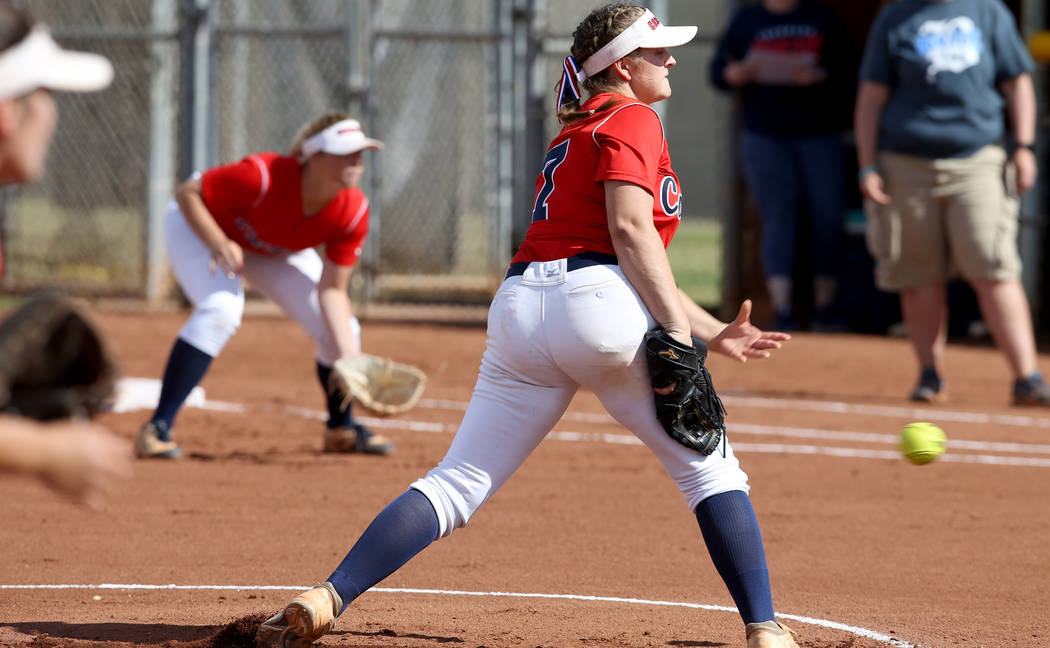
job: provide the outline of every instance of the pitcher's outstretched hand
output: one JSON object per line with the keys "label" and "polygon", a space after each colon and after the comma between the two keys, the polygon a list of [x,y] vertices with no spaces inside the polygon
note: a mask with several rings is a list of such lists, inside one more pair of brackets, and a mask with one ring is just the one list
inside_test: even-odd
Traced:
{"label": "pitcher's outstretched hand", "polygon": [[752,301],[748,298],[742,304],[736,318],[730,323],[709,342],[710,349],[728,356],[741,362],[745,362],[752,357],[757,359],[770,357],[771,351],[780,348],[782,342],[791,338],[789,334],[780,332],[764,331],[753,325],[750,321],[750,317],[752,309]]}

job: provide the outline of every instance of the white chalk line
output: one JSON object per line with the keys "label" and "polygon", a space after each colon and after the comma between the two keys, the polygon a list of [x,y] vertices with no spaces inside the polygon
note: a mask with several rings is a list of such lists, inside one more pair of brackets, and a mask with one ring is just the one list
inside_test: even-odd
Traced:
{"label": "white chalk line", "polygon": [[[913,420],[952,420],[957,422],[998,424],[1031,427],[1050,427],[1050,419],[1010,415],[996,415],[968,412],[857,405],[839,402],[797,401],[777,399],[726,396],[726,402],[744,407],[762,407],[774,409],[792,409],[888,416]],[[738,433],[870,443],[898,444],[897,435],[871,433],[730,422],[730,432]],[[1050,454],[1050,444],[1035,444],[962,440],[948,439],[947,444],[948,449],[1036,454]],[[610,415],[602,413],[566,412],[561,419],[568,421],[595,424],[619,425]],[[454,432],[457,426],[411,421],[398,421],[396,426],[415,431],[427,431]],[[438,399],[421,399],[418,407],[457,411],[465,411],[467,402]],[[224,401],[204,400],[198,408],[235,413],[246,413],[249,409],[246,405]],[[285,406],[284,410],[295,415],[324,421],[327,413],[297,406]]]}
{"label": "white chalk line", "polygon": [[[912,421],[944,421],[983,424],[1008,425],[1022,427],[1050,428],[1050,419],[1013,415],[1003,415],[930,409],[859,405],[830,401],[796,401],[784,399],[760,398],[726,396],[722,399],[727,405],[743,407],[827,412],[887,417]],[[1050,453],[1050,444],[998,444],[949,440],[950,446],[968,448],[970,443],[977,447],[1010,452],[1025,452]],[[566,412],[562,419],[590,423],[617,424],[611,416],[601,413]],[[465,411],[467,403],[460,401],[433,399],[421,399],[418,406],[436,409]],[[855,437],[845,440],[861,440],[874,442],[889,441],[896,443],[896,436],[859,433],[833,432],[840,435],[851,434]],[[767,426],[767,429],[789,430],[793,429],[779,426]],[[747,424],[731,423],[734,430],[738,426]]]}
{"label": "white chalk line", "polygon": [[842,413],[895,418],[913,421],[920,420],[934,422],[939,421],[1041,428],[1050,428],[1050,418],[1019,415],[958,411],[935,408],[926,408],[855,404],[835,401],[825,401],[803,400],[726,395],[723,399],[727,405],[772,409]]}
{"label": "white chalk line", "polygon": [[[711,611],[738,613],[737,608],[728,606],[682,602],[572,594],[533,593],[495,591],[490,592],[411,588],[390,588],[376,587],[367,591],[381,593],[511,598],[552,599],[654,606],[679,607]],[[0,584],[0,590],[58,590],[62,589],[101,590],[200,590],[245,591],[261,590],[270,591],[300,591],[309,589],[313,586],[248,585],[244,586],[228,585],[186,585],[114,584],[105,583],[101,584],[36,584],[14,585]],[[868,629],[812,617],[778,613],[776,617],[845,632],[900,648],[916,648],[913,643]]]}
{"label": "white chalk line", "polygon": [[[881,443],[896,446],[899,442],[897,435],[740,423],[730,423],[728,432],[732,435],[742,434],[817,439],[841,442]],[[736,451],[748,453],[818,455],[877,460],[903,460],[898,451],[838,447],[834,446],[736,442],[732,444]],[[1050,457],[1017,457],[983,454],[959,454],[948,452],[937,459],[938,462],[1043,468],[1050,468]],[[949,449],[977,451],[1050,454],[1050,445],[956,440],[946,442]],[[371,427],[412,431],[451,434],[456,432],[458,425],[405,419],[389,419],[361,416],[360,420]],[[551,432],[547,438],[557,441],[596,443],[619,445],[643,445],[635,436],[627,434],[557,430]],[[571,421],[619,426],[609,415],[567,412],[562,419]],[[296,416],[322,421],[327,419],[327,412],[297,406],[285,406],[283,411]],[[427,403],[421,401],[420,406],[438,409],[465,410],[465,404],[453,401],[434,401]],[[236,411],[233,403],[206,401],[199,407],[222,411]]]}
{"label": "white chalk line", "polygon": [[[729,429],[732,434],[748,434],[870,443],[882,443],[896,446],[900,441],[896,435],[837,430],[831,430],[730,422]],[[949,439],[946,446],[950,449],[1038,454],[1050,454],[1050,444],[1034,444],[959,440]],[[561,432],[562,440],[571,440],[632,444],[638,441],[633,435]],[[398,427],[418,431],[455,432],[458,425],[411,421],[395,420],[383,424],[389,427]],[[611,416],[605,414],[566,412],[562,419],[569,421],[620,426]],[[458,401],[445,401],[422,399],[419,405],[425,408],[465,411],[466,403]],[[286,406],[286,411],[295,415],[323,420],[328,416],[325,412],[294,406]],[[373,425],[378,423],[386,419],[371,419]]]}

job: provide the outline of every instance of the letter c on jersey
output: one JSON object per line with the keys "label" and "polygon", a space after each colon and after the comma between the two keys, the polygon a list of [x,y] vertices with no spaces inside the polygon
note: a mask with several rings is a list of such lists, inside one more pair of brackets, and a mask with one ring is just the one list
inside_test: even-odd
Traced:
{"label": "letter c on jersey", "polygon": [[681,196],[677,182],[673,176],[665,176],[661,182],[660,193],[660,197],[661,207],[666,215],[681,218]]}

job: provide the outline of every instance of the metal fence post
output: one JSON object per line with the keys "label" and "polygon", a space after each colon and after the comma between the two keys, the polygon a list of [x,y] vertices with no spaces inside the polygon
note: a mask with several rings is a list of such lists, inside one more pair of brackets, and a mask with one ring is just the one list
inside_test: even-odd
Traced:
{"label": "metal fence post", "polygon": [[195,169],[194,148],[194,137],[197,115],[194,109],[197,71],[195,56],[195,47],[197,36],[204,13],[197,0],[180,0],[179,52],[180,64],[180,109],[179,113],[180,125],[180,135],[179,148],[181,153],[178,171],[179,180],[187,179]]}
{"label": "metal fence post", "polygon": [[515,84],[515,104],[518,114],[514,121],[515,196],[512,211],[513,216],[512,245],[516,246],[523,241],[529,224],[529,208],[535,192],[535,176],[539,172],[545,152],[544,120],[545,116],[543,99],[547,95],[541,84],[547,79],[543,66],[543,39],[546,32],[546,0],[522,0],[516,8],[515,78],[522,81]]}
{"label": "metal fence post", "polygon": [[[147,300],[155,301],[163,297],[165,267],[163,237],[163,222],[166,205],[172,196],[175,170],[175,116],[174,112],[175,104],[174,88],[176,60],[169,42],[154,38],[150,47],[152,58],[155,64],[150,80],[150,118],[147,196],[147,214],[145,254],[145,295]],[[177,20],[177,9],[175,0],[154,0],[151,10],[152,14],[153,31],[160,34],[175,32]]]}
{"label": "metal fence post", "polygon": [[495,18],[497,31],[501,36],[497,47],[498,73],[495,78],[497,103],[497,183],[496,202],[497,224],[494,235],[497,241],[493,251],[494,256],[503,256],[504,261],[509,260],[514,224],[514,209],[516,205],[514,132],[516,109],[515,101],[516,73],[515,45],[521,25],[518,15],[523,11],[520,0],[496,0]]}
{"label": "metal fence post", "polygon": [[369,49],[368,0],[349,0],[346,16],[347,22],[345,31],[349,56],[346,69],[346,104],[350,114],[363,116],[369,88]]}
{"label": "metal fence post", "polygon": [[182,104],[180,179],[187,179],[194,171],[203,170],[214,160],[216,145],[213,138],[209,142],[209,134],[212,128],[211,99],[212,93],[211,82],[212,72],[210,51],[211,47],[211,0],[182,0],[183,27],[180,31],[180,40],[182,75],[181,82]]}
{"label": "metal fence post", "polygon": [[[376,0],[363,0],[366,6],[358,8],[357,15],[359,25],[355,31],[358,43],[356,50],[360,60],[356,65],[366,87],[371,90],[371,81],[379,78],[375,58],[371,53],[375,45],[376,16],[378,12]],[[380,199],[370,203],[371,216],[370,225],[370,233],[364,251],[366,263],[362,264],[364,271],[364,290],[366,300],[373,301],[380,290],[375,277],[380,266],[383,209]],[[387,134],[375,132],[378,122],[374,95],[363,88],[359,96],[363,122],[381,139]],[[366,182],[369,195],[377,199],[381,195],[383,183],[381,165],[375,163],[372,173],[368,174]]]}
{"label": "metal fence post", "polygon": [[[348,113],[361,121],[369,134],[382,140],[382,134],[375,131],[375,123],[371,118],[369,99],[371,72],[371,35],[370,30],[371,0],[349,0],[346,11],[344,34],[348,56],[345,71],[345,105]],[[358,270],[353,273],[350,291],[352,300],[357,303],[366,303],[376,292],[374,270],[377,264],[379,247],[377,234],[381,219],[381,207],[377,192],[381,164],[370,164],[361,187],[370,198],[370,235],[366,240]]]}

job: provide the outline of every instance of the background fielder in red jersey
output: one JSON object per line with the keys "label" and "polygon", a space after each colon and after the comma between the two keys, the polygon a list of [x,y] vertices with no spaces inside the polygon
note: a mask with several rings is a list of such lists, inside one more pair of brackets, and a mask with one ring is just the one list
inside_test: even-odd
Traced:
{"label": "background fielder in red jersey", "polygon": [[749,648],[798,648],[792,637],[775,620],[761,536],[748,495],[748,482],[728,442],[706,455],[673,441],[657,419],[643,341],[648,331],[661,325],[691,350],[695,334],[716,350],[741,360],[768,356],[787,335],[760,331],[749,323],[750,302],[746,302],[736,320],[726,325],[701,309],[677,290],[664,250],[677,228],[681,207],[681,193],[658,116],[648,105],[669,97],[668,72],[677,62],[667,49],[693,39],[697,27],[664,27],[650,11],[627,3],[597,8],[577,28],[562,87],[575,91],[578,80],[591,95],[581,106],[578,93],[557,105],[564,128],[548,147],[532,208],[532,223],[490,307],[486,346],[475,390],[452,444],[442,461],[380,512],[325,583],[293,598],[286,607],[261,625],[256,645],[267,648],[306,646],[331,630],[344,607],[430,544],[467,524],[476,511],[511,477],[562,416],[580,386],[591,390],[615,419],[637,436],[658,458],[695,515],[714,562],[741,612]]}
{"label": "background fielder in red jersey", "polygon": [[[342,397],[326,390],[334,362],[360,353],[360,325],[353,315],[347,291],[352,266],[357,262],[368,230],[369,202],[358,186],[364,169],[362,151],[381,148],[383,144],[364,135],[359,123],[343,113],[328,113],[304,127],[293,141],[289,156],[259,152],[233,164],[213,168],[179,186],[165,222],[166,248],[176,278],[195,309],[174,343],[165,371],[158,406],[151,420],[141,427],[135,446],[137,457],[178,458],[183,452],[170,436],[176,413],[241,322],[244,306],[243,277],[300,323],[316,344],[316,369],[330,414],[324,432],[324,451],[391,454],[394,445],[355,422],[350,407],[342,408]],[[313,248],[324,244],[324,260]]]}

